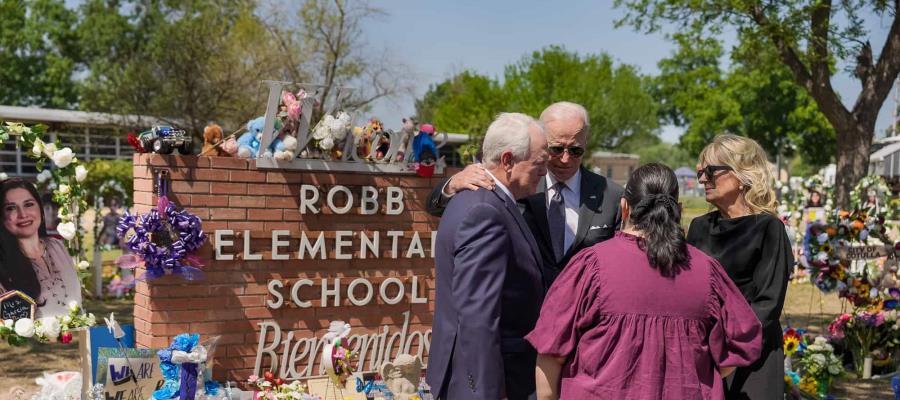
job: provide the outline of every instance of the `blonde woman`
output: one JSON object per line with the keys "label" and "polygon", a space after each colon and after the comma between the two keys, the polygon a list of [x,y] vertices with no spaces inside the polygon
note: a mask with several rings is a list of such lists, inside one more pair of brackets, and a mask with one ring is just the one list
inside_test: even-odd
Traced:
{"label": "blonde woman", "polygon": [[718,135],[701,153],[697,171],[698,181],[705,186],[705,199],[717,209],[693,220],[688,233],[687,242],[718,260],[752,307],[763,328],[763,346],[760,358],[751,366],[738,368],[726,381],[726,399],[774,399],[783,397],[783,365],[782,330],[779,320],[784,302],[789,273],[793,265],[791,246],[784,226],[775,213],[776,203],[772,177],[765,152],[758,143],[748,138],[732,135]]}

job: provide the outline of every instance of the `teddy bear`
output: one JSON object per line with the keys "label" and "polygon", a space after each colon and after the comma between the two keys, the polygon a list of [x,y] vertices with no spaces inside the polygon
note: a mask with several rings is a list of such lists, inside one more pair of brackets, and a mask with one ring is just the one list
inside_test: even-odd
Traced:
{"label": "teddy bear", "polygon": [[381,375],[384,380],[387,387],[393,395],[393,399],[400,400],[410,400],[418,397],[418,388],[421,376],[422,363],[418,356],[414,356],[407,354],[401,354],[396,357],[393,363],[389,361],[382,364],[380,371]]}
{"label": "teddy bear", "polygon": [[221,127],[215,123],[205,126],[203,134],[204,142],[202,149],[201,155],[208,156],[217,156],[222,157],[231,155],[222,148],[223,142],[223,132]]}
{"label": "teddy bear", "polygon": [[[259,152],[260,141],[262,137],[262,133],[264,129],[265,117],[262,116],[249,121],[247,125],[247,132],[242,135],[237,141],[238,149],[238,156],[242,158],[256,158]],[[283,139],[276,137],[268,148],[264,153],[264,155],[272,156],[273,152],[285,150]],[[274,128],[276,131],[281,129],[282,125],[280,121],[276,119]]]}

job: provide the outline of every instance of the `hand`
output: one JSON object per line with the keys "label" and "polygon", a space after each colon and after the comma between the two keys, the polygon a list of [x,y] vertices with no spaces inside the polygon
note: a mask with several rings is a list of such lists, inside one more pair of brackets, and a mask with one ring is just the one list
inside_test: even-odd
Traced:
{"label": "hand", "polygon": [[494,190],[494,179],[487,173],[482,164],[476,163],[468,166],[458,173],[452,176],[444,189],[444,194],[451,196],[462,190],[476,190],[479,188],[485,188],[490,190]]}
{"label": "hand", "polygon": [[736,371],[736,367],[723,367],[721,368],[720,369],[720,375],[723,379],[729,376]]}

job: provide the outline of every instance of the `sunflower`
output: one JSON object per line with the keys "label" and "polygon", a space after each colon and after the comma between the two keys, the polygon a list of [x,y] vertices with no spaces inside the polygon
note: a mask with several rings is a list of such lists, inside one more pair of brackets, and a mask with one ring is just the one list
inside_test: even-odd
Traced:
{"label": "sunflower", "polygon": [[783,343],[785,356],[791,356],[796,352],[799,347],[799,339],[795,336],[785,336]]}

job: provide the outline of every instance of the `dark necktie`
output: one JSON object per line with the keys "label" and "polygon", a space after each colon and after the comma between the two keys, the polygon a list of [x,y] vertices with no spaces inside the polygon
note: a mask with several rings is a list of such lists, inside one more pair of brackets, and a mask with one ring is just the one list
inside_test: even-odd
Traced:
{"label": "dark necktie", "polygon": [[563,195],[563,191],[566,187],[565,183],[561,182],[557,182],[553,187],[555,193],[551,196],[548,211],[548,217],[549,231],[554,253],[557,261],[561,260],[564,255],[564,246],[566,222],[565,211],[565,204]]}

